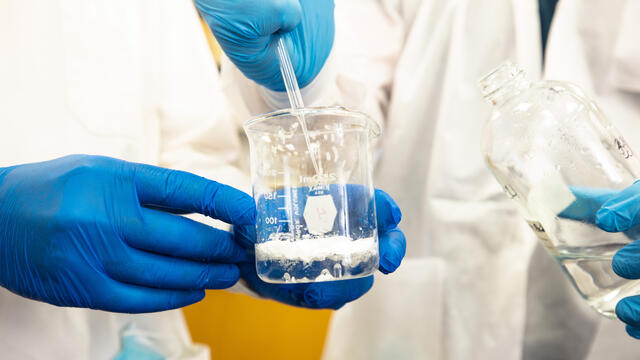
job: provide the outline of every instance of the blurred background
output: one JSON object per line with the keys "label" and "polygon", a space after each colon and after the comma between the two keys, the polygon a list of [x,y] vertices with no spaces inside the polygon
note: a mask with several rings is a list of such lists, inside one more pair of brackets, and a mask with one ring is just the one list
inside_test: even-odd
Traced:
{"label": "blurred background", "polygon": [[204,300],[184,309],[185,316],[194,341],[208,345],[211,350],[211,358],[216,360],[223,359],[320,359],[331,311],[325,310],[312,310],[300,309],[284,305],[268,300],[255,299],[245,295],[235,294],[224,291],[208,291]]}
{"label": "blurred background", "polygon": [[[254,359],[259,358],[264,360],[275,359],[320,359],[331,311],[308,310],[291,307],[268,300],[259,300],[245,295],[235,294],[224,291],[208,291],[205,300],[184,309],[185,316],[194,341],[210,346],[212,359]],[[219,63],[221,51],[208,27],[203,22],[203,29],[206,33],[211,48],[217,63]]]}

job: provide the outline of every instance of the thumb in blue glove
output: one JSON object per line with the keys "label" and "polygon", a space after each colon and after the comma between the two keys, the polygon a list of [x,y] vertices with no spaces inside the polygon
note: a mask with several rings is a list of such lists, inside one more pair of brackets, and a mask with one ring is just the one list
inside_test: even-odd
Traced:
{"label": "thumb in blue glove", "polygon": [[300,88],[308,85],[321,70],[333,46],[334,30],[333,0],[196,0],[195,4],[208,24],[221,47],[230,60],[250,79],[274,91],[285,91],[280,71],[276,47],[279,36],[284,38]]}

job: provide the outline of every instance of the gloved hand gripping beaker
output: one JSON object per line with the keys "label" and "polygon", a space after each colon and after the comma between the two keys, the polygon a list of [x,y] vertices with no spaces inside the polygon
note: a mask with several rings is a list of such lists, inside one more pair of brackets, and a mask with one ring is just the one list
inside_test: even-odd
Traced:
{"label": "gloved hand gripping beaker", "polygon": [[[248,121],[245,125],[251,148],[251,166],[254,196],[257,205],[258,217],[256,228],[256,258],[257,272],[262,280],[275,283],[324,281],[362,277],[369,275],[377,269],[379,258],[371,159],[371,140],[379,135],[379,126],[364,114],[341,108],[298,109],[296,114],[288,110],[278,111]],[[310,148],[306,141],[298,119],[301,112],[304,117],[308,129]],[[312,157],[316,160],[318,170],[313,166]]]}

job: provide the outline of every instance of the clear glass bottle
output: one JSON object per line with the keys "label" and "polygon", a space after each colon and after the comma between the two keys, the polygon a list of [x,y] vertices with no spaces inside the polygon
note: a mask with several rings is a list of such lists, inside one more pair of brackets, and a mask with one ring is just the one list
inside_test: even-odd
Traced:
{"label": "clear glass bottle", "polygon": [[640,281],[623,279],[613,272],[611,262],[614,252],[633,240],[621,233],[606,233],[595,226],[595,213],[612,194],[629,186],[640,177],[640,163],[623,138],[592,101],[585,96],[580,89],[569,83],[553,81],[530,82],[526,80],[524,72],[512,63],[505,63],[480,81],[481,90],[486,100],[494,105],[494,111],[485,129],[484,154],[488,165],[508,196],[512,199],[533,231],[548,251],[563,268],[577,290],[592,307],[605,316],[615,317],[615,306],[621,298],[640,293]]}

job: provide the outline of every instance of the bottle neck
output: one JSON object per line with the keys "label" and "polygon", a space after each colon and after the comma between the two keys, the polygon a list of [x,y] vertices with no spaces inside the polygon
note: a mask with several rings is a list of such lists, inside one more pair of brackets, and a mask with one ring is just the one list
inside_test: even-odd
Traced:
{"label": "bottle neck", "polygon": [[523,90],[530,87],[530,82],[526,79],[526,75],[524,71],[512,63],[508,62],[502,65],[479,81],[480,89],[485,99],[495,106],[500,106],[512,97],[518,94]]}

